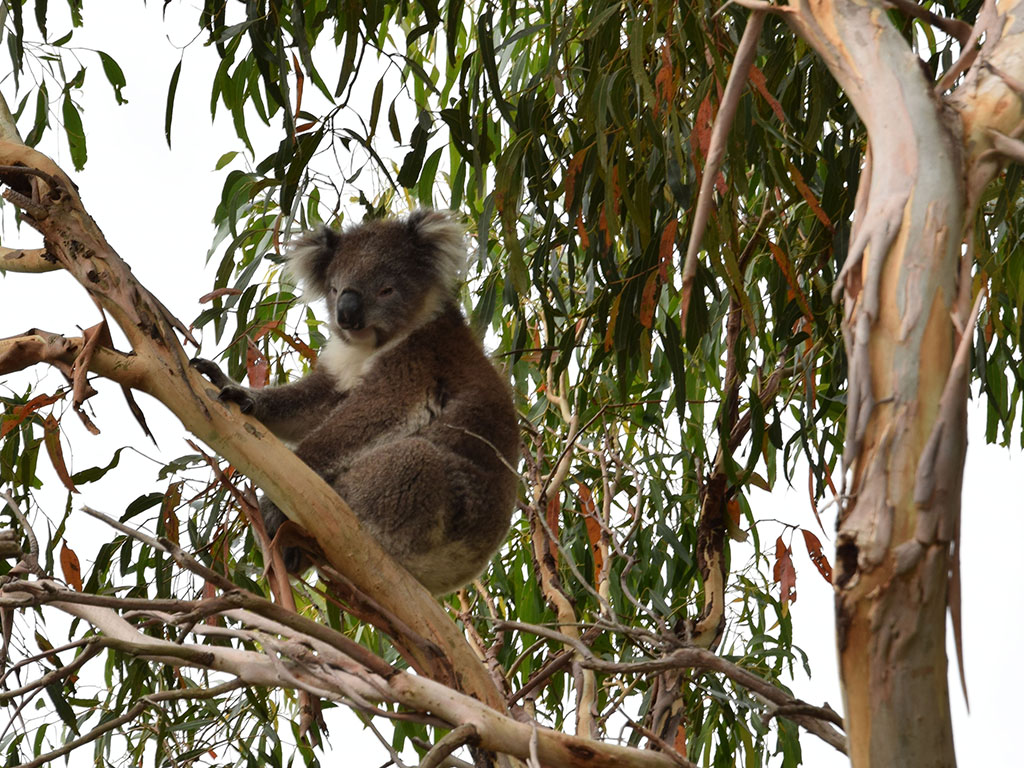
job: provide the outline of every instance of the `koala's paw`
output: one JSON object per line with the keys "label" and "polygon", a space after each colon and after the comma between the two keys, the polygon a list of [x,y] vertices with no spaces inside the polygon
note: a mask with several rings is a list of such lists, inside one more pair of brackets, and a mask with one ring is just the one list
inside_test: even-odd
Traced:
{"label": "koala's paw", "polygon": [[190,362],[191,366],[208,379],[218,388],[222,388],[233,383],[230,378],[223,373],[218,365],[212,361],[201,358],[193,358]]}
{"label": "koala's paw", "polygon": [[231,383],[222,387],[218,397],[223,402],[229,402],[237,404],[242,412],[246,414],[250,414],[254,411],[256,404],[255,398],[247,388],[236,384]]}

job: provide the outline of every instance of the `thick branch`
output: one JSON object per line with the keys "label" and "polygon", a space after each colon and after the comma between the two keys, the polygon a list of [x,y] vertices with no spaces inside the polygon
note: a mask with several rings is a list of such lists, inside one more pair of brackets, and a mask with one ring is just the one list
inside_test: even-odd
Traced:
{"label": "thick branch", "polygon": [[985,4],[977,23],[974,36],[985,35],[984,45],[962,82],[948,98],[948,102],[956,111],[962,123],[967,172],[968,220],[981,199],[985,188],[1003,167],[1002,153],[990,150],[1009,150],[1010,158],[1021,162],[1012,150],[1016,147],[1004,137],[1019,137],[1024,116],[1024,100],[1020,85],[1024,80],[1024,19],[1015,4],[990,2]]}
{"label": "thick branch", "polygon": [[60,266],[45,248],[33,249],[12,249],[0,246],[0,272],[6,271],[24,273],[42,273],[59,270]]}

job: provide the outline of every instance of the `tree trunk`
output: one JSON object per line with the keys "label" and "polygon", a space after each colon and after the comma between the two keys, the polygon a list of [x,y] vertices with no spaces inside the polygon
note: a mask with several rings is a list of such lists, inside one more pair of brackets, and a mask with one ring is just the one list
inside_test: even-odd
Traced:
{"label": "tree trunk", "polygon": [[[781,10],[798,34],[814,46],[845,91],[868,129],[869,145],[857,199],[851,245],[834,291],[844,299],[844,334],[849,363],[847,432],[835,578],[838,642],[851,760],[855,767],[955,766],[947,684],[945,609],[949,605],[959,642],[958,540],[961,490],[966,444],[966,404],[971,342],[984,285],[979,285],[972,312],[970,230],[981,193],[1007,159],[1024,160],[1021,94],[1024,80],[1024,20],[1013,14],[1015,3],[985,2],[961,58],[936,86],[925,76],[919,59],[888,20],[888,3],[833,2],[793,3]],[[966,73],[956,92],[945,98],[940,95]]]}

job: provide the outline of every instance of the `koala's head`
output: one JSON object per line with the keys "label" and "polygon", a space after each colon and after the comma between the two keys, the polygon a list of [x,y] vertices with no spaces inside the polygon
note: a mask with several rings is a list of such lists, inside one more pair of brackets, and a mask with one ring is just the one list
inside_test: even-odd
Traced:
{"label": "koala's head", "polygon": [[339,232],[324,226],[291,242],[288,254],[288,271],[304,286],[306,300],[327,299],[330,329],[348,342],[369,346],[381,346],[391,339],[406,334],[431,319],[453,296],[465,265],[466,247],[463,228],[445,213],[420,209],[401,219],[368,221]]}

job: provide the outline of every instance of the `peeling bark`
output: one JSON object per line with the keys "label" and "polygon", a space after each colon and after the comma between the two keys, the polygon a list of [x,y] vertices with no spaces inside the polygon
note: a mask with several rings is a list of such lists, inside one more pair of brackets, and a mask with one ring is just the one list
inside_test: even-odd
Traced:
{"label": "peeling bark", "polygon": [[[838,644],[853,766],[955,765],[946,680],[945,616],[950,537],[931,536],[915,562],[898,569],[898,549],[916,539],[921,510],[917,499],[918,471],[936,454],[927,450],[940,418],[940,402],[953,362],[955,313],[966,200],[957,125],[932,92],[912,51],[889,21],[882,3],[794,3],[786,17],[797,32],[815,47],[849,97],[868,130],[871,169],[858,196],[854,237],[835,290],[844,298],[844,334],[850,363],[844,486],[837,541],[836,597]],[[965,435],[957,419],[945,421],[950,450],[943,469],[958,493],[944,514],[958,518]]]}
{"label": "peeling bark", "polygon": [[[978,200],[1005,160],[1023,157],[1018,139],[1024,132],[1021,92],[1024,81],[1024,20],[1017,11],[1019,2],[986,2],[957,62],[935,88],[923,77],[919,61],[889,21],[886,2],[854,3],[828,0],[773,7],[819,53],[868,128],[869,146],[857,201],[852,243],[833,293],[844,300],[844,336],[849,364],[844,486],[837,543],[836,596],[838,643],[853,766],[955,765],[946,680],[945,611],[949,605],[959,650],[958,540],[963,468],[966,448],[966,407],[970,346],[980,301],[971,313],[970,251],[963,253]],[[965,79],[945,101],[937,98],[966,71]],[[923,19],[921,10],[901,2],[895,6]],[[964,40],[964,28],[946,25]]]}

